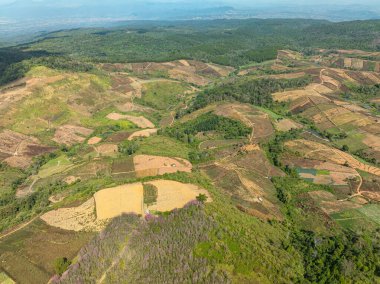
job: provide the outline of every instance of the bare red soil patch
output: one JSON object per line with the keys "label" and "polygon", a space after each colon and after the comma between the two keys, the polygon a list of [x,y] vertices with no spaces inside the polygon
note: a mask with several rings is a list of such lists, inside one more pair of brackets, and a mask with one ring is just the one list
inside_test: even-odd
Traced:
{"label": "bare red soil patch", "polygon": [[33,137],[24,135],[19,133],[8,130],[4,130],[4,131],[0,133],[0,155],[6,163],[13,167],[25,168],[31,164],[33,157],[52,151],[56,148],[47,146],[40,144],[39,140]]}
{"label": "bare red soil patch", "polygon": [[102,141],[102,138],[98,137],[93,137],[89,139],[87,143],[89,144],[87,145],[93,145],[97,144]]}
{"label": "bare red soil patch", "polygon": [[132,140],[136,138],[147,137],[148,137],[157,133],[158,129],[147,129],[143,130],[137,131],[131,134],[128,138],[128,140]]}
{"label": "bare red soil patch", "polygon": [[174,173],[179,171],[186,172],[191,172],[192,166],[190,162],[184,159],[178,158],[172,158],[156,156],[142,155],[136,155],[133,159],[135,170],[138,177],[150,176],[161,175],[168,173]]}
{"label": "bare red soil patch", "polygon": [[280,131],[284,131],[284,132],[288,131],[292,129],[298,129],[302,128],[302,126],[301,124],[294,121],[290,119],[281,119],[275,123],[275,127]]}
{"label": "bare red soil patch", "polygon": [[56,130],[53,140],[52,138],[52,140],[60,144],[64,144],[70,146],[77,143],[81,143],[85,141],[87,136],[91,135],[93,131],[93,130],[84,127],[71,125],[65,125],[60,127]]}
{"label": "bare red soil patch", "polygon": [[118,152],[118,146],[115,144],[105,143],[107,144],[102,144],[94,147],[97,153],[102,156],[115,156]]}

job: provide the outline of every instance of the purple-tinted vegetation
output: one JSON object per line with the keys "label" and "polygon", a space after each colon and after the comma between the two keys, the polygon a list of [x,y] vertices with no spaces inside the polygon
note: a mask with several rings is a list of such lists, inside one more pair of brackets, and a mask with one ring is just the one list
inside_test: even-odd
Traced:
{"label": "purple-tinted vegetation", "polygon": [[223,272],[215,268],[206,258],[196,257],[193,252],[198,243],[207,241],[210,233],[215,227],[214,221],[205,214],[203,207],[199,202],[193,202],[180,210],[175,211],[166,217],[150,217],[146,220],[140,219],[136,216],[127,215],[117,218],[102,232],[81,251],[79,261],[70,268],[56,283],[96,283],[97,280],[102,279],[104,283],[229,283],[229,277]]}
{"label": "purple-tinted vegetation", "polygon": [[114,219],[109,225],[84,247],[81,250],[78,255],[78,260],[71,265],[67,271],[63,274],[59,280],[56,280],[51,283],[96,283],[102,276],[105,271],[110,267],[127,243],[128,236],[132,234],[133,230],[138,227],[142,220],[136,215],[124,215]]}

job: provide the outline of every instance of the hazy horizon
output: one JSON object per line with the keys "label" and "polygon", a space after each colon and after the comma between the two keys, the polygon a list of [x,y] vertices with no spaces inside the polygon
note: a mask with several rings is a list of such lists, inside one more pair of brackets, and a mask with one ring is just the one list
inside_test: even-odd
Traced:
{"label": "hazy horizon", "polygon": [[[239,12],[249,12],[258,13],[258,18],[263,11],[267,17],[272,17],[271,12],[275,17],[278,12],[291,14],[292,11],[285,10],[289,8],[301,10],[306,7],[304,18],[308,18],[310,13],[315,14],[314,18],[329,19],[329,17],[320,13],[326,10],[333,9],[342,11],[347,10],[353,12],[357,11],[356,19],[369,18],[380,18],[380,5],[379,1],[371,0],[365,0],[357,4],[357,1],[349,0],[336,0],[333,2],[324,0],[318,1],[313,1],[297,0],[293,1],[285,0],[271,0],[267,1],[261,0],[254,1],[242,0],[238,1],[226,0],[142,0],[138,1],[134,0],[111,0],[106,2],[98,0],[59,0],[55,1],[49,0],[0,0],[0,22],[15,22],[36,19],[88,17],[111,18],[123,17],[126,20],[178,19],[179,20],[183,18],[183,12],[189,12],[185,19],[192,19],[198,16],[196,12],[205,11],[203,17],[213,17],[215,13],[211,9],[225,8],[227,10]],[[223,12],[217,11],[219,18],[224,18]],[[368,15],[360,15],[364,12],[368,13]],[[175,11],[179,13],[176,19]],[[297,16],[302,18],[302,12]],[[347,19],[353,17],[349,15]]]}
{"label": "hazy horizon", "polygon": [[126,0],[111,0],[106,2],[98,0],[59,0],[55,1],[49,0],[0,0],[0,40],[16,35],[45,32],[61,29],[87,27],[108,27],[134,20],[195,20],[265,18],[295,18],[318,19],[337,21],[380,19],[380,4],[373,0],[365,0],[358,4],[351,0],[337,0],[333,2],[324,0],[320,1],[313,1],[297,0],[293,1],[285,0],[254,1],[242,0],[238,1],[226,0],[145,0],[138,1]]}

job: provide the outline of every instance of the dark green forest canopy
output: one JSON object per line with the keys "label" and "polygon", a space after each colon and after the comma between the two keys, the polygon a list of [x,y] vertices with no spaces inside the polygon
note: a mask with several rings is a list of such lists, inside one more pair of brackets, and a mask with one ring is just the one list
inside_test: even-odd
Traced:
{"label": "dark green forest canopy", "polygon": [[0,51],[0,85],[2,85],[15,80],[22,78],[25,73],[28,69],[28,67],[23,60],[31,59],[32,58],[36,58],[47,55],[47,53],[43,51],[25,51],[19,48],[2,48]]}
{"label": "dark green forest canopy", "polygon": [[[380,20],[331,23],[327,21],[295,19],[291,20],[281,19],[262,20],[258,19],[243,20],[188,21],[182,22],[128,22],[125,27],[106,29],[79,29],[53,32],[34,42],[7,49],[0,49],[0,84],[5,84],[22,77],[32,64],[41,64],[60,69],[72,69],[76,71],[88,70],[89,63],[106,62],[140,62],[153,61],[158,62],[182,59],[193,59],[237,67],[255,62],[260,62],[276,58],[278,49],[308,50],[312,48],[336,48],[372,50],[380,50]],[[25,64],[25,59],[36,58],[34,57],[49,56],[47,59],[29,60]]]}
{"label": "dark green forest canopy", "polygon": [[126,27],[111,29],[83,29],[53,33],[46,39],[27,45],[32,50],[41,50],[68,55],[77,59],[84,59],[97,62],[126,62],[149,61],[166,61],[183,58],[188,58],[214,62],[226,65],[239,66],[255,61],[261,61],[274,58],[276,54],[276,50],[284,48],[300,49],[308,47],[333,48],[354,48],[368,50],[380,50],[380,21],[372,21],[335,23],[313,20],[288,20],[280,19],[269,20],[251,19],[249,20],[227,20],[176,22],[145,22],[130,24]]}

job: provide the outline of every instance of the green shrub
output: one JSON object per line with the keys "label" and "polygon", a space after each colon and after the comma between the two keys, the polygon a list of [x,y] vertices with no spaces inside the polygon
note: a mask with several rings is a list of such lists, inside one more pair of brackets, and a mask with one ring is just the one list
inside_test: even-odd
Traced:
{"label": "green shrub", "polygon": [[54,261],[54,267],[55,271],[58,275],[62,275],[68,268],[71,264],[71,260],[70,262],[66,257],[61,257],[63,258],[59,258]]}

